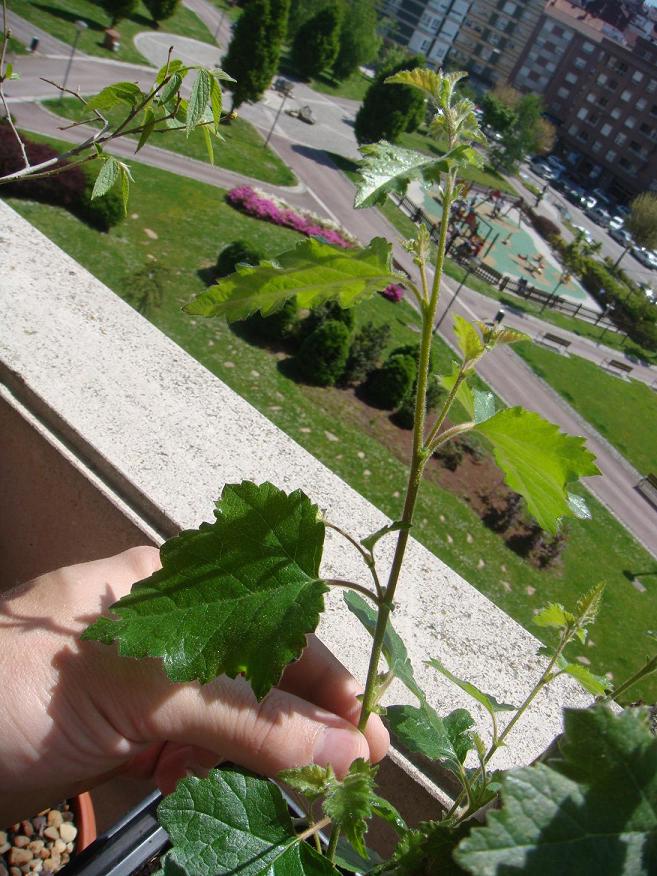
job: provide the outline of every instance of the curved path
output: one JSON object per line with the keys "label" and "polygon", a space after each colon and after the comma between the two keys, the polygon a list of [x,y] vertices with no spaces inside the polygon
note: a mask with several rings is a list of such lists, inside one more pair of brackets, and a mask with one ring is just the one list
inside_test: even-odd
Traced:
{"label": "curved path", "polygon": [[[293,190],[277,188],[294,205],[319,209],[338,221],[364,242],[377,235],[398,241],[398,233],[376,209],[353,211],[353,186],[326,154],[326,150],[352,155],[357,153],[351,125],[356,104],[316,94],[300,82],[295,85],[295,99],[312,104],[320,123],[310,127],[283,114],[270,144],[295,173],[304,187]],[[584,435],[595,454],[604,477],[588,480],[588,488],[656,558],[657,554],[657,512],[634,490],[640,475],[590,426],[544,383],[510,350],[500,350],[483,362],[479,370],[483,378],[509,405],[521,404],[544,415],[569,433]],[[46,90],[38,82],[38,75],[58,76],[45,57],[21,56],[21,80],[12,84],[12,111],[22,127],[76,142],[86,135],[82,127],[60,132],[60,119],[29,101]],[[245,181],[243,177],[156,147],[144,147],[139,159],[158,167],[222,187]],[[116,62],[81,58],[74,65],[72,77],[83,93],[96,91],[117,78]],[[499,307],[498,303],[464,287],[451,311],[470,318],[489,319]],[[242,107],[241,114],[262,130],[269,130],[281,99],[270,91],[259,104]],[[594,361],[619,354],[571,334],[574,351]],[[509,313],[505,321],[532,334],[555,328],[535,318]],[[135,65],[121,65],[121,77],[146,81],[153,73]],[[396,260],[411,274],[415,270],[407,253],[397,244],[394,250]],[[115,154],[130,157],[133,147],[126,141],[118,141],[110,147]],[[650,382],[655,381],[655,370],[637,367],[637,377]],[[206,0],[186,0],[190,7],[203,10],[211,22]],[[160,51],[162,47],[157,39],[142,41],[141,50]],[[454,290],[451,281],[444,282],[443,294],[449,299]],[[444,336],[453,346],[454,336],[446,320]],[[202,50],[212,60],[219,51],[205,45]],[[182,54],[190,50],[189,41],[177,40]],[[274,190],[273,186],[257,183],[262,189]],[[161,35],[170,43],[172,37]]]}

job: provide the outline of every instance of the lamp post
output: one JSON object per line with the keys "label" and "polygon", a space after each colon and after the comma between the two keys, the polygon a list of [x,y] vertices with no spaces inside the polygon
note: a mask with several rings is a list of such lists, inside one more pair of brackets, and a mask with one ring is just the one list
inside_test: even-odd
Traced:
{"label": "lamp post", "polygon": [[281,113],[286,100],[293,95],[293,88],[292,83],[286,81],[282,86],[283,97],[270,130],[265,141],[263,148],[267,148],[279,117]]}
{"label": "lamp post", "polygon": [[475,265],[474,259],[470,258],[467,262],[466,272],[454,294],[444,311],[436,323],[433,330],[433,335],[437,334],[441,325],[458,296],[463,286],[474,269]]}
{"label": "lamp post", "polygon": [[63,81],[62,90],[60,93],[60,103],[63,99],[64,91],[65,90],[79,39],[83,31],[87,29],[89,25],[84,21],[78,18],[75,23],[76,32],[74,38],[69,59]]}
{"label": "lamp post", "polygon": [[571,275],[567,272],[562,272],[559,280],[555,286],[552,292],[549,296],[544,302],[539,312],[542,313],[547,306],[552,304],[556,297],[556,294],[559,289],[564,283],[568,283],[571,279]]}

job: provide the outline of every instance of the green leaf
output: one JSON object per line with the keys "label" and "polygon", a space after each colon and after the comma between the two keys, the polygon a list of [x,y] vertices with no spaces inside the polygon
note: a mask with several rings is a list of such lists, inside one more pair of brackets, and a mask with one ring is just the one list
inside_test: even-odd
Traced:
{"label": "green leaf", "polygon": [[277,774],[277,779],[286,784],[291,788],[311,800],[318,799],[335,779],[335,775],[331,766],[324,767],[314,764],[310,764],[305,766],[283,770]]}
{"label": "green leaf", "polygon": [[140,135],[136,151],[137,153],[145,145],[151,134],[156,123],[156,117],[153,109],[149,107],[144,111],[143,128]]}
{"label": "green leaf", "polygon": [[[397,678],[404,683],[411,692],[422,701],[426,699],[425,694],[415,681],[413,667],[402,639],[395,631],[391,621],[388,621],[385,632],[382,651],[390,669]],[[373,637],[376,628],[377,614],[375,609],[359,595],[352,591],[347,591],[344,595],[344,600],[348,608],[358,619]]]}
{"label": "green leaf", "polygon": [[173,59],[161,67],[156,76],[155,84],[159,85],[164,81],[167,76],[177,72],[184,76],[187,71],[182,61],[177,59]]}
{"label": "green leaf", "polygon": [[517,708],[516,706],[498,701],[493,695],[485,693],[478,688],[472,683],[459,678],[451,673],[440,661],[434,658],[428,661],[427,664],[437,670],[477,701],[492,715],[498,712],[509,711],[513,711]]}
{"label": "green leaf", "polygon": [[3,79],[4,78],[7,80],[11,80],[13,77],[13,64],[9,63],[7,63],[5,67],[4,75]]}
{"label": "green leaf", "polygon": [[306,644],[306,637],[317,625],[327,587],[318,575],[325,532],[316,507],[300,490],[287,495],[270,484],[245,483],[225,486],[215,511],[216,520],[172,538],[160,549],[163,568],[133,587],[132,592],[111,607],[113,618],[101,618],[84,632],[83,638],[109,643],[118,640],[121,655],[136,657],[162,657],[167,675],[174,681],[200,680],[203,684],[224,673],[233,678],[242,673],[250,681],[257,697],[261,699],[278,680],[286,664],[299,657]]}
{"label": "green leaf", "polygon": [[161,104],[166,104],[178,93],[183,81],[183,76],[178,72],[174,72],[158,94],[158,99]]}
{"label": "green leaf", "polygon": [[221,118],[222,104],[222,93],[221,88],[215,76],[213,75],[210,82],[210,106],[214,123],[215,134],[218,131]]}
{"label": "green leaf", "polygon": [[482,322],[477,322],[482,334],[483,341],[486,346],[490,348],[500,345],[506,345],[518,342],[532,340],[529,336],[522,332],[508,327],[493,327]]}
{"label": "green leaf", "polygon": [[576,607],[576,615],[579,626],[585,626],[595,623],[601,604],[605,588],[605,583],[599,583],[586,592],[577,602]]}
{"label": "green leaf", "polygon": [[387,800],[375,794],[372,798],[372,810],[374,815],[389,823],[399,835],[408,830],[408,826],[396,808]]}
{"label": "green leaf", "polygon": [[491,418],[496,413],[495,398],[493,393],[475,389],[472,390],[473,404],[473,419],[476,424],[481,423]]}
{"label": "green leaf", "polygon": [[201,67],[198,72],[192,87],[191,93],[187,106],[186,129],[188,136],[201,119],[210,100],[211,88],[211,77],[208,71]]}
{"label": "green leaf", "polygon": [[502,811],[489,813],[487,827],[475,827],[454,853],[455,860],[470,873],[484,876],[506,872],[533,873],[548,876],[613,874],[617,876],[636,876],[653,873],[657,854],[657,741],[650,732],[644,710],[632,710],[616,715],[603,705],[587,710],[565,710],[565,737],[561,744],[563,759],[511,771],[502,781]]}
{"label": "green leaf", "polygon": [[418,829],[408,831],[401,839],[391,858],[376,872],[376,876],[461,876],[466,872],[453,861],[452,854],[459,841],[470,832],[470,824],[455,824],[450,820],[423,822]]}
{"label": "green leaf", "polygon": [[503,469],[507,486],[524,496],[529,510],[543,529],[556,533],[561,518],[572,514],[568,499],[567,485],[581,477],[599,474],[594,455],[586,449],[584,439],[567,435],[536,413],[515,407],[500,411],[484,422],[478,424],[476,428],[491,441],[497,463]]}
{"label": "green leaf", "polygon": [[300,308],[310,308],[327,300],[336,300],[343,307],[352,306],[398,279],[391,266],[391,245],[382,238],[374,238],[366,249],[339,249],[313,239],[301,240],[295,248],[282,254],[274,261],[263,261],[256,267],[238,265],[235,273],[219,281],[217,285],[199,295],[183,309],[188,313],[201,316],[224,315],[230,321],[245,319],[257,310],[264,316],[275,312],[288,300],[294,298]]}
{"label": "green leaf", "polygon": [[575,616],[558,603],[549,603],[546,607],[542,608],[533,618],[533,622],[540,627],[551,627],[563,629],[575,623]]}
{"label": "green leaf", "polygon": [[234,83],[236,80],[222,69],[216,66],[212,69],[212,76],[218,80]]}
{"label": "green leaf", "polygon": [[422,91],[437,104],[442,106],[447,103],[457,82],[468,74],[462,72],[444,73],[440,71],[435,71],[425,68],[418,67],[411,70],[404,70],[386,78],[386,84],[401,84],[410,86]]}
{"label": "green leaf", "polygon": [[366,858],[361,857],[342,836],[338,842],[335,860],[335,866],[343,870],[359,874],[368,874],[382,864],[382,860],[376,852],[368,848]]}
{"label": "green leaf", "polygon": [[210,164],[214,165],[214,155],[212,139],[210,131],[207,126],[202,126],[201,130],[202,130],[203,135]]}
{"label": "green leaf", "polygon": [[485,348],[479,335],[474,326],[462,317],[457,315],[454,319],[453,327],[457,338],[458,344],[464,358],[464,364],[474,363],[479,359],[484,352]]}
{"label": "green leaf", "polygon": [[189,876],[220,876],[225,873],[246,876],[338,876],[335,868],[309,845],[296,839],[286,803],[280,791],[273,783],[237,769],[212,770],[208,779],[184,778],[172,794],[165,798],[158,808],[158,819],[170,836],[173,847],[164,857],[164,873],[168,876],[178,876],[182,871]]}
{"label": "green leaf", "polygon": [[557,665],[566,673],[578,681],[585,690],[594,696],[604,696],[606,692],[610,687],[609,679],[604,676],[600,676],[595,674],[582,664],[574,662],[569,662],[564,659],[562,664],[560,660]]}
{"label": "green leaf", "polygon": [[356,183],[357,189],[354,204],[356,208],[369,207],[385,203],[386,197],[393,192],[404,195],[410,181],[419,180],[426,185],[439,181],[441,172],[447,171],[447,164],[443,159],[393,145],[385,141],[361,147],[359,151],[363,156],[359,169],[360,180]]}
{"label": "green leaf", "polygon": [[121,171],[119,162],[114,157],[109,157],[104,162],[95,181],[91,196],[92,200],[98,197],[105,195],[115,184],[119,178]]}
{"label": "green leaf", "polygon": [[130,183],[133,179],[129,168],[125,163],[118,161],[121,180],[121,193],[124,215],[127,216],[127,212],[129,197],[129,189]]}
{"label": "green leaf", "polygon": [[394,521],[361,540],[360,544],[368,550],[372,551],[377,542],[383,537],[388,534],[397,531],[410,529],[410,524],[400,521]]}
{"label": "green leaf", "polygon": [[367,821],[373,815],[374,779],[378,768],[371,765],[362,758],[358,758],[352,764],[347,775],[342,782],[334,782],[328,790],[323,805],[324,813],[332,819],[334,827],[339,828],[361,856],[366,858],[367,852],[364,840],[367,829]]}
{"label": "green leaf", "polygon": [[96,95],[87,100],[87,107],[91,109],[95,109],[101,112],[109,110],[122,103],[126,104],[134,109],[140,103],[144,100],[146,96],[135,83],[129,82],[120,82],[110,85],[103,89]]}
{"label": "green leaf", "polygon": [[[456,400],[461,404],[470,420],[475,420],[475,399],[467,380],[462,380],[456,394]],[[456,366],[451,375],[443,375],[438,377],[439,381],[449,394],[451,392],[458,378],[460,371],[459,366]]]}
{"label": "green leaf", "polygon": [[441,763],[458,776],[461,774],[463,761],[473,745],[470,729],[475,724],[472,716],[464,709],[457,709],[443,719],[424,701],[420,708],[407,705],[392,706],[387,708],[386,715],[392,731],[398,740],[409,750]]}

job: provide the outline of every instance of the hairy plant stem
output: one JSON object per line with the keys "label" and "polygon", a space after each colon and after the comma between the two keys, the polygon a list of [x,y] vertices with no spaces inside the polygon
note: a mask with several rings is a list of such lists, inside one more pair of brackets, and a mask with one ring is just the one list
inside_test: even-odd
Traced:
{"label": "hairy plant stem", "polygon": [[379,605],[381,601],[376,594],[369,590],[364,586],[342,579],[324,579],[324,583],[331,587],[339,587],[343,589],[348,589],[357,592],[371,600],[376,604]]}
{"label": "hairy plant stem", "polygon": [[330,837],[329,844],[327,849],[326,856],[331,863],[334,863],[336,854],[337,846],[339,839],[341,831],[338,827],[334,826]]}
{"label": "hairy plant stem", "polygon": [[648,661],[643,667],[629,677],[617,687],[604,697],[603,696],[599,701],[606,704],[612,700],[617,700],[618,696],[626,691],[643,679],[657,670],[657,655]]}
{"label": "hairy plant stem", "polygon": [[[427,288],[423,288],[423,297],[426,303],[422,307],[422,332],[418,368],[412,456],[404,505],[401,521],[405,525],[399,532],[394,556],[383,599],[379,607],[358,728],[363,733],[375,705],[378,669],[387,625],[394,603],[395,593],[401,571],[424,467],[429,457],[424,444],[426,401],[434,320],[439,298],[440,280],[443,270],[450,211],[454,186],[454,176],[450,171],[446,178],[439,238],[436,257],[434,281],[430,297]],[[451,402],[449,397],[443,408],[444,417]],[[423,285],[427,283],[426,272],[421,271]]]}
{"label": "hairy plant stem", "polygon": [[326,527],[333,530],[344,538],[359,552],[370,571],[374,582],[379,599],[383,598],[383,592],[376,568],[372,552],[368,550],[350,534],[337,525],[325,520],[324,522]]}
{"label": "hairy plant stem", "polygon": [[322,830],[330,825],[331,821],[330,817],[326,817],[321,820],[313,824],[301,833],[296,835],[295,842],[302,842],[309,838],[318,834]]}
{"label": "hairy plant stem", "polygon": [[6,0],[2,0],[3,22],[3,36],[2,50],[0,58],[0,100],[4,108],[6,118],[17,141],[21,152],[22,159],[26,168],[31,167],[28,159],[25,146],[16,128],[11,115],[4,92],[5,72],[5,62],[6,54],[10,33]]}

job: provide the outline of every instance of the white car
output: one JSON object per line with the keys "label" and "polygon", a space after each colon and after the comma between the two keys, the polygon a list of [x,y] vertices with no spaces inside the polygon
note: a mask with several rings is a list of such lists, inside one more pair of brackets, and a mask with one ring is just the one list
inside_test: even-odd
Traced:
{"label": "white car", "polygon": [[619,228],[610,228],[610,236],[618,243],[625,248],[632,246],[633,242],[631,235],[623,227]]}
{"label": "white car", "polygon": [[588,229],[580,225],[572,225],[573,229],[581,235],[585,241],[589,244],[593,244],[593,237]]}
{"label": "white car", "polygon": [[597,224],[605,228],[609,227],[609,224],[611,220],[611,216],[604,207],[596,206],[586,211],[587,215],[591,219]]}
{"label": "white car", "polygon": [[648,268],[653,270],[657,269],[657,256],[654,252],[641,247],[634,247],[631,251],[632,255],[643,265]]}
{"label": "white car", "polygon": [[622,229],[625,221],[623,216],[619,215],[613,215],[610,220],[608,228],[609,227],[610,231]]}

